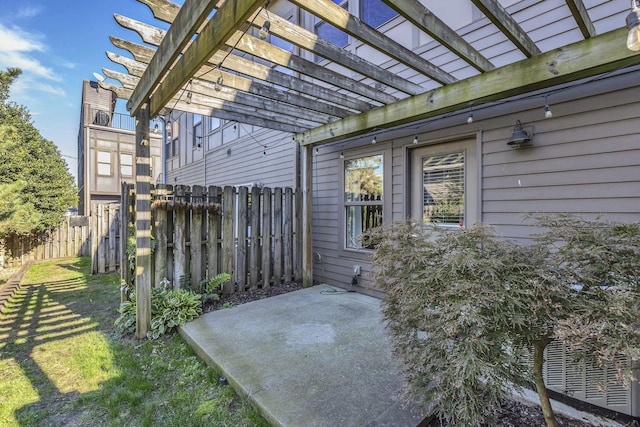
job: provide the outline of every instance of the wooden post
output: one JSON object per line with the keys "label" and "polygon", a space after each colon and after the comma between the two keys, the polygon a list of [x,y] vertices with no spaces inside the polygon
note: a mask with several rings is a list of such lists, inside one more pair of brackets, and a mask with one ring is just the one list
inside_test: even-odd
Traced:
{"label": "wooden post", "polygon": [[174,267],[174,288],[177,289],[180,287],[180,282],[186,273],[186,214],[186,186],[179,185],[175,187],[174,204],[175,210],[173,251]]}
{"label": "wooden post", "polygon": [[248,188],[243,186],[237,189],[238,194],[237,213],[238,220],[237,227],[237,246],[236,279],[238,291],[243,293],[246,289],[247,279],[247,215],[248,193]]}
{"label": "wooden post", "polygon": [[116,271],[117,250],[116,233],[118,225],[117,218],[117,204],[108,204],[108,222],[109,226],[108,235],[108,241],[109,245],[108,250],[108,271],[111,272]]}
{"label": "wooden post", "polygon": [[[127,183],[123,182],[121,186],[121,198],[120,221],[120,273],[121,281],[123,281],[129,285],[131,284],[131,278],[128,258],[126,253],[128,236],[129,214],[130,198],[129,186]],[[121,292],[121,303],[128,299],[128,295],[124,292]]]}
{"label": "wooden post", "polygon": [[191,254],[190,258],[191,284],[194,289],[197,287],[203,278],[202,239],[202,217],[204,204],[202,199],[203,193],[203,187],[195,184],[192,188],[192,194],[191,203],[192,209],[190,233],[190,250]]}
{"label": "wooden post", "polygon": [[283,265],[282,252],[283,247],[282,242],[282,220],[283,208],[282,188],[278,187],[274,189],[273,216],[273,275],[273,284],[281,284],[282,276],[282,267]]}
{"label": "wooden post", "polygon": [[[221,211],[209,209],[208,214],[208,225],[207,246],[208,268],[208,276],[212,278],[216,276],[219,272],[219,256],[220,252],[219,245]],[[220,188],[216,186],[209,186],[208,191],[208,201],[209,205],[220,205]]]}
{"label": "wooden post", "polygon": [[286,284],[292,281],[294,260],[293,243],[293,227],[292,229],[293,221],[293,193],[291,188],[285,188],[284,211],[283,237],[284,253],[284,279]]}
{"label": "wooden post", "polygon": [[251,233],[249,237],[249,248],[250,252],[249,257],[249,271],[250,289],[257,289],[259,281],[260,263],[260,221],[261,191],[259,187],[255,186],[251,189],[250,223]]}
{"label": "wooden post", "polygon": [[312,223],[313,201],[312,195],[313,181],[313,146],[305,145],[302,150],[303,162],[303,176],[302,189],[303,193],[302,208],[302,263],[303,287],[309,287],[313,285],[313,252],[312,229]]}
{"label": "wooden post", "polygon": [[139,111],[136,117],[136,196],[135,213],[136,235],[136,332],[137,338],[144,338],[150,330],[151,322],[151,260],[150,239],[151,217],[150,208],[151,203],[150,188],[151,184],[150,167],[149,111],[147,106],[143,106]]}
{"label": "wooden post", "polygon": [[155,196],[158,202],[163,202],[160,206],[152,211],[153,225],[152,230],[152,234],[155,239],[154,267],[154,287],[160,287],[161,280],[167,279],[167,213],[166,198],[167,192],[165,184],[157,184]]}
{"label": "wooden post", "polygon": [[265,288],[270,286],[271,272],[271,234],[272,230],[271,223],[271,213],[272,209],[271,198],[271,188],[265,186],[263,190],[262,217],[262,287]]}
{"label": "wooden post", "polygon": [[[233,187],[225,185],[223,195],[223,214],[222,237],[223,272],[230,274],[235,279],[235,222],[235,192]],[[223,286],[223,294],[228,295],[235,292],[233,280],[226,282]]]}

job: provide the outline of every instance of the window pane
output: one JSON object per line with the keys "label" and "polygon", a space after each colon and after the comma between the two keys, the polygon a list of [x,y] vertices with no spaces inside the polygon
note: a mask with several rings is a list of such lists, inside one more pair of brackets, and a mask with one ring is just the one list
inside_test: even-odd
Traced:
{"label": "window pane", "polygon": [[111,163],[111,152],[107,151],[98,151],[97,157],[97,161],[100,163]]}
{"label": "window pane", "polygon": [[133,170],[132,166],[122,165],[121,168],[121,175],[124,176],[132,176],[133,174]]}
{"label": "window pane", "polygon": [[120,156],[120,161],[122,165],[133,165],[133,155],[131,154],[126,154],[122,153]]}
{"label": "window pane", "polygon": [[465,169],[464,164],[464,152],[459,152],[427,157],[422,159],[423,193],[423,223],[432,223],[438,225],[464,227],[464,197],[465,193],[464,182]]}
{"label": "window pane", "polygon": [[98,175],[103,175],[110,176],[111,174],[111,165],[107,163],[98,163]]}
{"label": "window pane", "polygon": [[380,0],[361,0],[360,5],[360,19],[367,24],[375,28],[383,24],[398,15],[396,12]]}
{"label": "window pane", "polygon": [[381,205],[371,205],[367,206],[348,206],[346,209],[346,248],[359,249],[363,248],[374,249],[371,247],[364,247],[360,239],[361,234],[371,229],[382,225],[383,214]]}
{"label": "window pane", "polygon": [[362,201],[381,201],[383,193],[383,160],[382,155],[372,156],[349,160],[345,161],[345,201],[349,202]]}
{"label": "window pane", "polygon": [[316,25],[315,30],[316,34],[322,39],[331,42],[340,47],[345,47],[348,43],[348,35],[340,30],[334,27],[326,22],[321,22]]}

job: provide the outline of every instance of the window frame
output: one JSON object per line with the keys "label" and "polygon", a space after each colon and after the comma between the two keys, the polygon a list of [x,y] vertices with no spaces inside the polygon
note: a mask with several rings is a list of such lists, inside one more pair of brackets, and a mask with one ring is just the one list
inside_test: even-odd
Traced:
{"label": "window frame", "polygon": [[[124,177],[133,177],[134,175],[134,155],[131,153],[120,153],[120,175]],[[131,162],[129,163],[124,163],[123,158],[127,156],[130,157]],[[131,169],[131,173],[128,174],[123,171],[123,167],[127,167]]]}
{"label": "window frame", "polygon": [[[371,254],[372,248],[360,247],[349,247],[347,242],[348,236],[347,232],[348,208],[355,206],[380,206],[382,211],[381,225],[387,224],[391,217],[391,202],[392,198],[391,173],[391,150],[389,147],[379,146],[373,151],[368,147],[354,151],[345,155],[344,159],[340,159],[339,166],[340,185],[338,205],[340,212],[340,226],[339,233],[338,250],[347,256],[355,257],[365,259]],[[361,158],[374,157],[381,156],[382,160],[382,193],[381,200],[377,201],[347,201],[345,194],[345,177],[347,162]]]}
{"label": "window frame", "polygon": [[[97,149],[96,154],[96,176],[113,176],[113,156],[111,151]],[[108,173],[101,172],[101,165],[108,165],[109,169]],[[107,162],[101,159],[101,153],[109,155],[109,161]]]}

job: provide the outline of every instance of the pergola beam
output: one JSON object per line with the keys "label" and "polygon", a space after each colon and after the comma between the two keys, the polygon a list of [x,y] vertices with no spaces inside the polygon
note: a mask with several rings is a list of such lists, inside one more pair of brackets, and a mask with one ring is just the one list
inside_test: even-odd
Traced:
{"label": "pergola beam", "polygon": [[382,0],[389,6],[418,28],[426,33],[453,52],[479,71],[488,71],[494,69],[494,65],[433,13],[417,0]]}
{"label": "pergola beam", "polygon": [[349,117],[296,135],[296,140],[303,145],[326,143],[364,134],[373,129],[384,129],[432,117],[465,108],[472,102],[477,105],[510,97],[594,76],[637,63],[640,57],[640,52],[629,51],[624,45],[627,30],[622,28],[541,54],[533,58],[522,60],[435,90],[429,93],[401,100],[394,104]]}
{"label": "pergola beam", "polygon": [[[261,28],[266,20],[270,21],[271,26],[270,31],[275,36],[338,64],[390,87],[411,95],[415,95],[425,91],[422,87],[380,67],[328,41],[322,39],[312,32],[273,13],[269,14],[266,10],[261,9],[247,21],[257,28]],[[172,23],[179,9],[178,5],[168,0],[137,0],[149,7],[155,18],[168,23]]]}
{"label": "pergola beam", "polygon": [[456,78],[399,43],[369,26],[360,20],[355,18],[347,11],[330,0],[291,0],[292,3],[334,26],[386,55],[442,84],[449,84],[455,82]]}
{"label": "pergola beam", "polygon": [[[373,104],[367,102],[336,91],[279,71],[267,66],[225,51],[217,51],[208,61],[210,65],[204,65],[199,71],[198,76],[208,75],[213,67],[223,62],[223,68],[248,76],[284,87],[346,108],[358,111],[363,111],[373,108]],[[155,46],[159,45],[164,35],[163,30],[115,13],[115,20],[122,26],[139,34],[145,42]]]}
{"label": "pergola beam", "polygon": [[[184,52],[180,59],[160,83],[149,102],[150,116],[156,115],[166,104],[195,74],[197,70],[209,60],[213,54],[222,48],[229,37],[237,31],[250,15],[256,11],[262,3],[260,0],[226,0],[204,27],[197,37]],[[185,10],[185,6],[194,3],[198,3],[198,0],[187,0],[176,17],[177,21]],[[156,55],[165,56],[162,42]],[[192,39],[188,35],[181,44],[183,48]],[[174,28],[176,23],[170,27],[168,34]],[[164,38],[170,37],[167,33]]]}
{"label": "pergola beam", "polygon": [[566,3],[575,19],[577,24],[583,35],[585,39],[592,37],[596,35],[596,31],[592,22],[590,18],[587,10],[582,0],[566,0]]}
{"label": "pergola beam", "polygon": [[490,21],[500,29],[502,33],[518,47],[525,56],[530,57],[537,55],[541,52],[534,42],[516,21],[497,0],[471,0],[483,13]]}
{"label": "pergola beam", "polygon": [[[175,22],[169,29],[160,46],[161,55],[154,56],[143,76],[141,83],[135,90],[128,106],[132,114],[137,114],[142,105],[146,102],[173,63],[191,39],[196,30],[205,20],[216,4],[218,0],[186,0],[176,17]],[[229,0],[227,4],[235,3],[233,0]],[[158,112],[151,112],[152,117]]]}

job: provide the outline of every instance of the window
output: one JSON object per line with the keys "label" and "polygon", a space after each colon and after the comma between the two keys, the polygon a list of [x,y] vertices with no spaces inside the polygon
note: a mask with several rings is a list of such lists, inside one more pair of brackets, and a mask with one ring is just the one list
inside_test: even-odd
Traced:
{"label": "window", "polygon": [[129,176],[127,177],[133,176],[133,156],[134,155],[130,154],[121,153],[120,156],[120,172],[122,176]]}
{"label": "window", "polygon": [[221,125],[221,121],[219,118],[213,117],[208,117],[208,131],[210,132],[218,129]]}
{"label": "window", "polygon": [[[315,33],[322,39],[330,42],[340,47],[345,47],[348,43],[348,36],[347,34],[324,21],[318,21],[314,27]],[[343,2],[340,0],[332,0],[346,10],[348,10],[348,2]],[[319,57],[316,57],[316,61],[320,59]]]}
{"label": "window", "polygon": [[199,149],[202,145],[202,138],[203,134],[202,129],[202,116],[198,114],[193,114],[193,132],[192,137],[193,135],[192,145],[194,149]]}
{"label": "window", "polygon": [[111,161],[111,152],[107,151],[101,151],[99,150],[97,154],[97,171],[98,175],[107,176],[112,176]]}
{"label": "window", "polygon": [[465,158],[464,151],[422,157],[422,196],[423,222],[427,223],[450,227],[464,227],[465,201]]}
{"label": "window", "polygon": [[349,249],[361,249],[365,248],[360,240],[360,236],[365,232],[371,229],[382,225],[383,217],[383,155],[376,155],[346,160],[344,164],[344,195],[345,229],[345,246]]}
{"label": "window", "polygon": [[411,150],[410,167],[410,205],[407,210],[412,218],[426,225],[435,225],[440,227],[459,228],[470,226],[477,222],[482,220],[480,196],[481,192],[480,184],[481,178],[478,156],[478,143],[476,139],[471,138],[455,141],[448,141],[429,145]]}
{"label": "window", "polygon": [[360,0],[360,16],[361,20],[372,27],[376,28],[398,15],[393,9],[388,6],[381,0]]}

